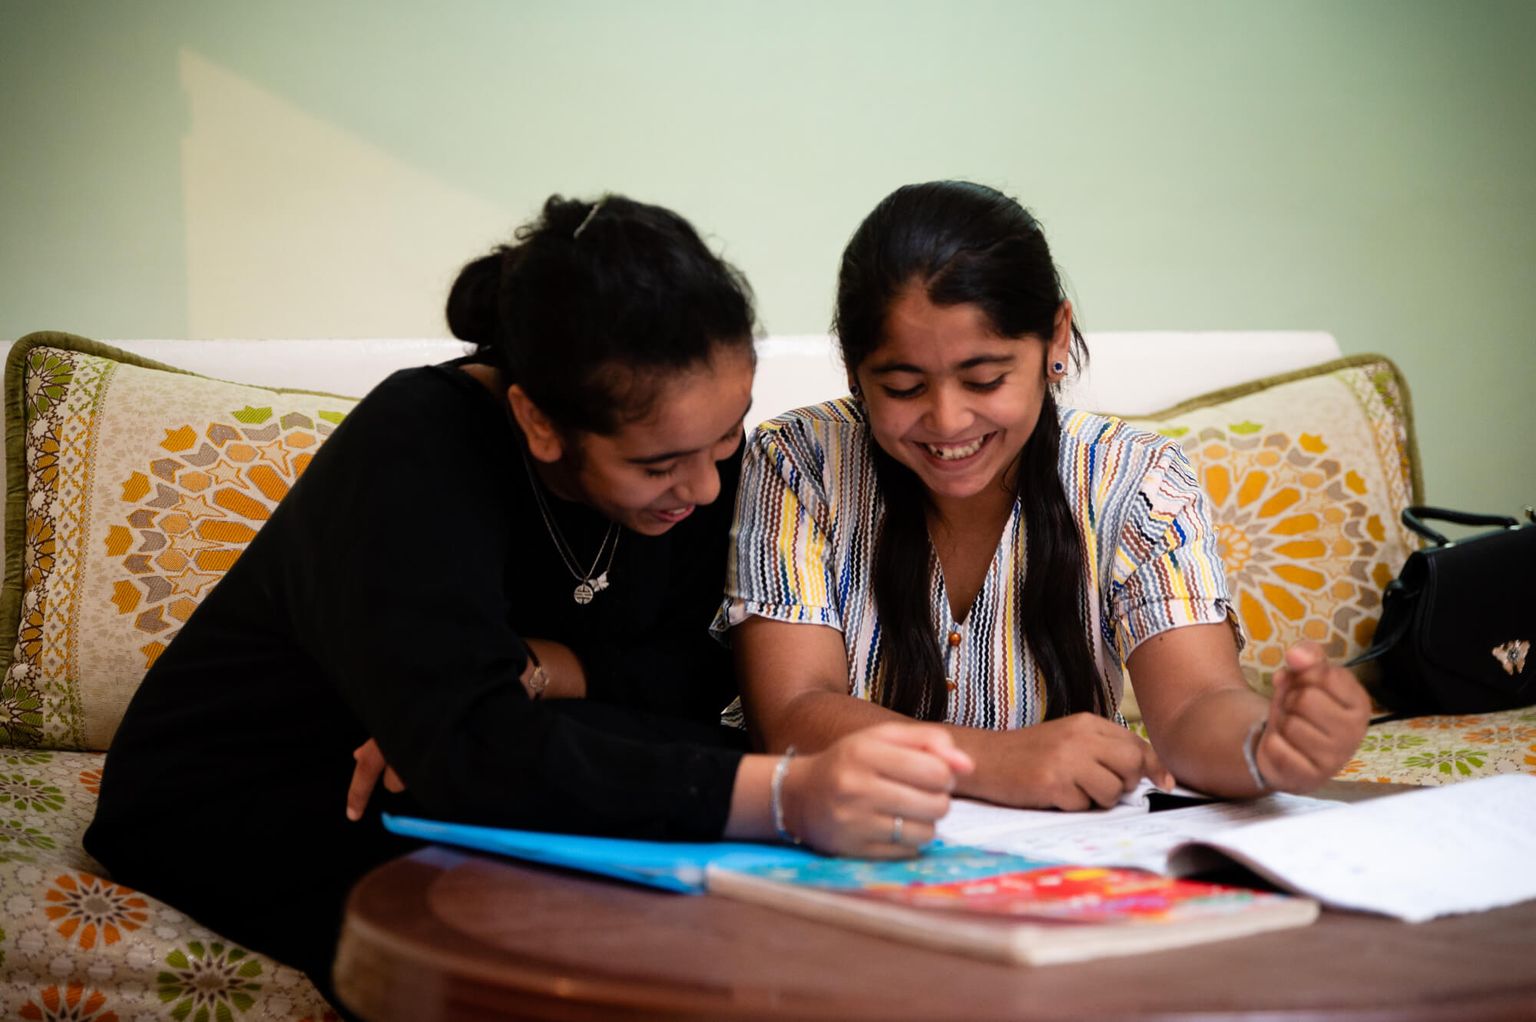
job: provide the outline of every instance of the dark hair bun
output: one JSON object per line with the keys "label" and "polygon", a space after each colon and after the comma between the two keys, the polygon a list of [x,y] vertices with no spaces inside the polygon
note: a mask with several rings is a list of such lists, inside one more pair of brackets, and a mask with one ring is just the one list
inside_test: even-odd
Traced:
{"label": "dark hair bun", "polygon": [[539,216],[516,230],[513,242],[463,267],[447,303],[448,324],[454,335],[479,346],[478,357],[494,363],[561,429],[610,434],[621,422],[645,415],[669,373],[709,360],[718,345],[751,347],[754,318],[750,288],[733,268],[713,253],[686,220],[669,210],[609,194],[594,202],[553,196],[546,201]]}
{"label": "dark hair bun", "polygon": [[485,348],[494,347],[498,333],[498,297],[503,266],[508,250],[499,246],[495,251],[471,262],[463,268],[451,288],[446,310],[449,329],[455,337]]}

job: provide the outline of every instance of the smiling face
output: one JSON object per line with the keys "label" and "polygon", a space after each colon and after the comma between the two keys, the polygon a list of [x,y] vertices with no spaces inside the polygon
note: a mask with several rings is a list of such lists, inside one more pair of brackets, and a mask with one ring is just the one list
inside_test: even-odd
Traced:
{"label": "smiling face", "polygon": [[888,309],[880,344],[851,374],[861,388],[873,437],[884,451],[917,474],[935,502],[966,501],[995,485],[1011,493],[1011,473],[1040,416],[1050,378],[1047,367],[1053,362],[1067,363],[1072,339],[1070,303],[1061,303],[1052,338],[998,336],[981,307],[971,304],[936,306],[918,284],[905,288]]}
{"label": "smiling face", "polygon": [[[717,463],[733,455],[742,441],[744,419],[750,405],[754,366],[749,346],[716,346],[709,361],[674,374],[661,385],[646,417],[622,424],[613,434],[582,433],[573,438],[560,436],[544,422],[531,421],[526,397],[516,386],[508,393],[541,477],[560,497],[585,503],[617,523],[643,535],[661,535],[689,516],[697,506],[712,503],[722,494]],[[532,419],[543,419],[532,409]]]}

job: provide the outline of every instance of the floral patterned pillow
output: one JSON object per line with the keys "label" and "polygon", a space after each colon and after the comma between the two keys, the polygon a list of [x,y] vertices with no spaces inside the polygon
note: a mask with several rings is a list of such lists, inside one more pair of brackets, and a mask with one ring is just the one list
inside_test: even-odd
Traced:
{"label": "floral patterned pillow", "polygon": [[5,378],[8,488],[5,597],[0,616],[0,745],[35,745],[64,749],[105,749],[143,675],[202,599],[235,560],[355,400],[305,392],[278,391],[206,379],[68,334],[48,333],[26,336],[11,349]]}
{"label": "floral patterned pillow", "polygon": [[1128,421],[1178,440],[1207,491],[1237,614],[1248,640],[1240,660],[1251,685],[1264,692],[1287,647],[1303,638],[1319,641],[1334,660],[1345,660],[1368,646],[1380,616],[1380,594],[1418,544],[1398,518],[1403,507],[1418,501],[1421,492],[1407,387],[1395,365],[1381,355],[1359,355],[1205,395],[1163,412]]}

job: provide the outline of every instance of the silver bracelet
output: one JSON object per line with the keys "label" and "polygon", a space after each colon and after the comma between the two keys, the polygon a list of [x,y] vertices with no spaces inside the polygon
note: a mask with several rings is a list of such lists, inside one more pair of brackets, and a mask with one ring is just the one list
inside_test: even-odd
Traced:
{"label": "silver bracelet", "polygon": [[801,840],[786,828],[783,806],[783,786],[790,764],[796,753],[795,746],[789,746],[774,767],[770,787],[770,803],[773,822],[778,837],[785,842],[796,845],[801,844]]}
{"label": "silver bracelet", "polygon": [[1257,763],[1257,748],[1267,726],[1267,717],[1261,718],[1252,725],[1243,741],[1242,748],[1244,759],[1251,779],[1260,794],[1266,793],[1271,790]]}

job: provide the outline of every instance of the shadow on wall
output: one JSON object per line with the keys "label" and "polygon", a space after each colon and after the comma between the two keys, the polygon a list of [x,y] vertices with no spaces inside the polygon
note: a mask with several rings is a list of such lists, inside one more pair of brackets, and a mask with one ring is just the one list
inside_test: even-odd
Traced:
{"label": "shadow on wall", "polygon": [[[501,238],[517,214],[446,183],[366,139],[326,121],[196,53],[183,50],[178,59],[182,86],[190,105],[190,126],[180,145],[187,255],[186,296],[188,337],[220,336],[222,323],[238,322],[249,336],[286,336],[295,320],[309,324],[312,337],[435,336],[446,334],[441,305],[452,276],[469,255]],[[324,288],[314,282],[328,268],[353,266],[366,258],[368,273],[336,272]],[[465,241],[466,231],[479,231],[474,242]],[[272,295],[282,295],[290,304],[278,306]]]}

